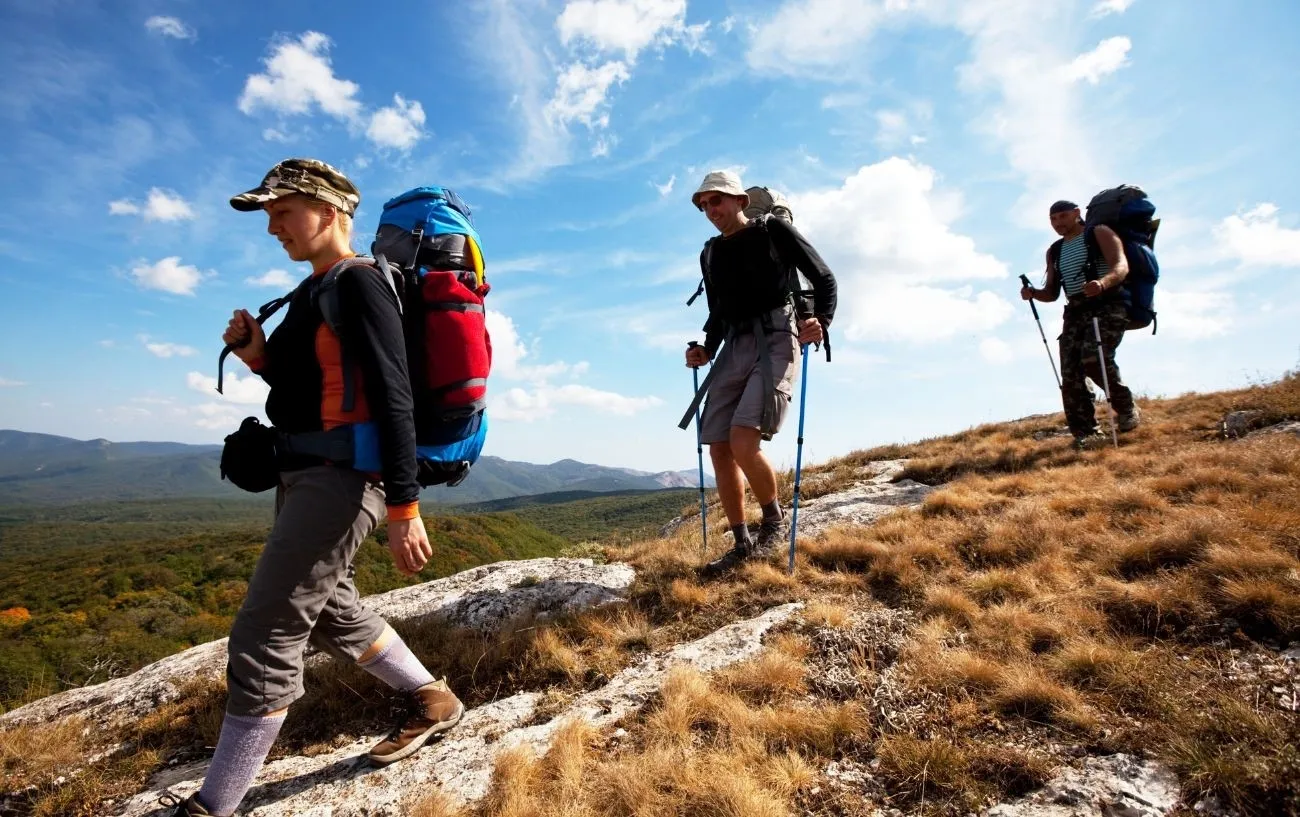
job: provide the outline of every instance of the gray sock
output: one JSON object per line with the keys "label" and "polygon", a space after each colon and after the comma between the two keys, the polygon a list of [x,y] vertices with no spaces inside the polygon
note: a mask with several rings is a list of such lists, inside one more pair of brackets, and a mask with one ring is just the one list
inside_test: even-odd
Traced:
{"label": "gray sock", "polygon": [[239,716],[227,713],[224,717],[218,745],[199,794],[200,801],[212,814],[224,817],[232,815],[246,794],[261,767],[285,719],[284,714],[274,717]]}
{"label": "gray sock", "polygon": [[358,665],[367,672],[376,677],[392,688],[402,692],[412,691],[435,680],[427,669],[413,653],[398,635],[375,656]]}
{"label": "gray sock", "polygon": [[733,538],[736,546],[747,545],[752,545],[752,541],[746,524],[741,524],[732,527]]}
{"label": "gray sock", "polygon": [[769,503],[761,505],[764,521],[777,521],[783,519],[784,515],[778,503],[778,499],[774,499]]}

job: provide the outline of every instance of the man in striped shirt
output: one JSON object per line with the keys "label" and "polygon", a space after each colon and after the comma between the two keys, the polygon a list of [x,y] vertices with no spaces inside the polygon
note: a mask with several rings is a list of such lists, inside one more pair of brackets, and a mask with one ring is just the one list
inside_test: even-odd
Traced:
{"label": "man in striped shirt", "polygon": [[1079,207],[1071,201],[1058,201],[1049,208],[1052,227],[1062,237],[1047,250],[1044,288],[1022,287],[1022,299],[1055,302],[1064,288],[1067,299],[1059,341],[1063,408],[1077,447],[1087,447],[1104,440],[1097,427],[1092,392],[1085,379],[1103,382],[1092,318],[1098,318],[1111,404],[1117,413],[1119,430],[1130,431],[1139,425],[1139,413],[1130,390],[1123,382],[1114,356],[1130,319],[1120,289],[1129,269],[1120,237],[1104,224],[1086,231]]}

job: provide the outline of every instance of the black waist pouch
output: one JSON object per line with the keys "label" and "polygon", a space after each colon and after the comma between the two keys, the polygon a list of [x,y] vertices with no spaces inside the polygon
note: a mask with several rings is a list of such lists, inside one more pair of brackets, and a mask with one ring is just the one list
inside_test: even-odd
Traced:
{"label": "black waist pouch", "polygon": [[245,491],[257,493],[276,487],[280,481],[276,445],[277,434],[274,428],[262,425],[258,419],[252,416],[245,418],[236,432],[226,437],[220,463],[221,476]]}

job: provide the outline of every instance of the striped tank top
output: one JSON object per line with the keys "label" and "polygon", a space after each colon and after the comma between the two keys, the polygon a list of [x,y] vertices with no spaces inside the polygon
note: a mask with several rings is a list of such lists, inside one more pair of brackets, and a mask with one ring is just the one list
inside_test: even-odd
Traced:
{"label": "striped tank top", "polygon": [[[1058,264],[1058,269],[1061,283],[1068,297],[1081,296],[1086,279],[1084,270],[1087,257],[1087,243],[1083,232],[1075,237],[1062,242]],[[1103,258],[1097,258],[1097,277],[1105,275],[1110,269]]]}

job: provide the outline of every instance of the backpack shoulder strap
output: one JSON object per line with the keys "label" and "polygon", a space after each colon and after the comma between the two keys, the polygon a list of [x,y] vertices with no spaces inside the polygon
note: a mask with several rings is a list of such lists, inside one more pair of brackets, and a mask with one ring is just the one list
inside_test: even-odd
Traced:
{"label": "backpack shoulder strap", "polygon": [[1058,239],[1049,246],[1048,255],[1051,268],[1059,273],[1059,262],[1064,239]]}
{"label": "backpack shoulder strap", "polygon": [[[342,274],[355,267],[368,267],[382,274],[383,270],[374,259],[364,256],[356,256],[340,260],[312,283],[312,299],[320,310],[323,320],[339,338],[344,391],[341,409],[350,413],[355,407],[356,394],[353,367],[355,361],[343,340],[341,330],[341,304],[339,294],[339,287]],[[390,274],[381,275],[395,294],[400,314],[401,308],[401,297]]]}
{"label": "backpack shoulder strap", "polygon": [[701,271],[702,275],[701,280],[695,292],[687,301],[687,306],[691,306],[705,290],[706,284],[709,278],[709,274],[714,246],[717,237],[713,237],[706,241],[700,257]]}

